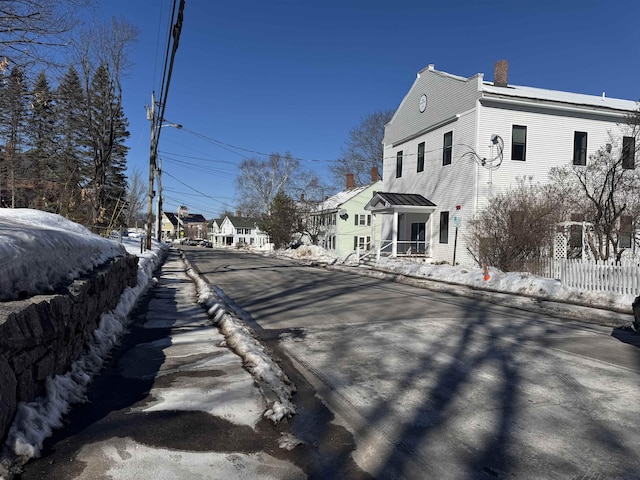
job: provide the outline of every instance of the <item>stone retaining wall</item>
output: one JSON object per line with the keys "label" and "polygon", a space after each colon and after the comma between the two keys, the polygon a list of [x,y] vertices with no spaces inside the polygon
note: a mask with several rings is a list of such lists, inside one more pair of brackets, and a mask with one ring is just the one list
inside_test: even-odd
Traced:
{"label": "stone retaining wall", "polygon": [[114,309],[124,288],[136,286],[138,260],[136,256],[127,255],[112,260],[93,272],[73,282],[64,294],[36,296],[26,300],[0,303],[0,443],[4,441],[14,417],[18,402],[32,400],[44,392],[44,384],[47,377],[65,373],[73,362],[80,356],[98,324],[101,314]]}

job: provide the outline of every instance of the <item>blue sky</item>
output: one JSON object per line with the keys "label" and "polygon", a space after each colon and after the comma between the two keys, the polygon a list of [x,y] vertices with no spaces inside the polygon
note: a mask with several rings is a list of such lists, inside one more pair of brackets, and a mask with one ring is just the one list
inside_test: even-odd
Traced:
{"label": "blue sky", "polygon": [[[158,145],[163,168],[164,210],[173,211],[185,204],[191,212],[214,218],[226,209],[235,211],[234,180],[242,158],[287,151],[302,160],[301,167],[327,179],[329,165],[340,155],[350,132],[367,115],[379,110],[396,109],[413,82],[417,72],[432,62],[436,69],[463,76],[485,73],[485,80],[493,80],[493,66],[498,59],[509,60],[509,83],[559,90],[634,100],[640,99],[640,3],[636,0],[601,1],[597,0],[514,1],[498,0],[421,1],[335,0],[186,0],[183,27],[166,104],[165,119],[184,126],[181,130],[165,126]],[[128,169],[140,171],[148,179],[150,122],[146,120],[145,105],[149,105],[152,91],[159,95],[172,0],[110,0],[98,4],[104,17],[121,16],[139,28],[141,37],[130,53],[133,65],[123,80],[125,113],[130,123]]]}

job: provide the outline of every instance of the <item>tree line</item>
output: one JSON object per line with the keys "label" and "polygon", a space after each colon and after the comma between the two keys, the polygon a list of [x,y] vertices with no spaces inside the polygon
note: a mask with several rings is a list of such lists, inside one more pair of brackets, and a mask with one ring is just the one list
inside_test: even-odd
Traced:
{"label": "tree line", "polygon": [[[127,50],[137,37],[137,31],[124,21],[114,19],[111,23],[80,32],[73,30],[77,24],[68,21],[67,12],[57,9],[61,5],[76,5],[76,1],[28,0],[23,2],[3,1],[5,31],[0,31],[0,139],[0,200],[3,207],[27,207],[60,214],[97,232],[128,223],[133,212],[128,192],[126,169],[128,122],[122,107],[121,75],[127,66]],[[64,44],[68,60],[60,63],[61,53],[44,47],[43,38],[54,35],[59,40],[64,32],[69,35],[58,47]],[[16,43],[23,47],[16,51]]]}

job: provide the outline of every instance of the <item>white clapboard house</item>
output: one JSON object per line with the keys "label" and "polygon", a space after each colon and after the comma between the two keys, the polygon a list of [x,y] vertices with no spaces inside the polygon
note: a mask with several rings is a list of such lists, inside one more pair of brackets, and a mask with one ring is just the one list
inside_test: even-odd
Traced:
{"label": "white clapboard house", "polygon": [[513,85],[508,84],[508,63],[503,60],[496,63],[493,82],[485,81],[481,73],[468,78],[439,71],[432,64],[420,71],[385,130],[384,141],[383,185],[366,207],[374,216],[373,221],[382,225],[381,238],[373,241],[387,255],[421,255],[434,261],[452,262],[455,243],[458,263],[471,265],[474,261],[467,251],[464,239],[466,221],[486,205],[492,195],[521,181],[542,183],[547,181],[550,168],[558,165],[585,164],[591,154],[613,141],[616,151],[632,152],[626,162],[629,169],[637,165],[635,140],[625,122],[629,114],[638,109],[638,102],[609,98],[605,95],[589,95]]}

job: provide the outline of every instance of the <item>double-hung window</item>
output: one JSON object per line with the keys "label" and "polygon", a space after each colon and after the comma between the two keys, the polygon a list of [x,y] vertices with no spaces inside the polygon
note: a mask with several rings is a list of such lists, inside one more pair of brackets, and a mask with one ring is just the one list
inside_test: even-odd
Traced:
{"label": "double-hung window", "polygon": [[424,167],[425,147],[425,142],[422,142],[418,144],[417,162],[417,172],[421,172],[424,171]]}
{"label": "double-hung window", "polygon": [[355,225],[358,226],[370,226],[371,224],[371,215],[369,214],[355,214],[354,217]]}
{"label": "double-hung window", "polygon": [[620,217],[620,228],[618,238],[618,248],[632,248],[633,228],[633,218],[630,216],[626,216],[624,215]]}
{"label": "double-hung window", "polygon": [[635,169],[635,137],[629,136],[623,136],[622,157],[622,165],[623,169]]}
{"label": "double-hung window", "polygon": [[449,221],[449,211],[444,211],[440,213],[440,220],[439,239],[439,243],[444,244],[448,244]]}
{"label": "double-hung window", "polygon": [[443,153],[442,162],[443,166],[451,164],[452,158],[452,146],[453,132],[451,131],[444,134],[443,141]]}
{"label": "double-hung window", "polygon": [[397,152],[396,161],[396,178],[398,178],[402,177],[402,170],[403,156],[403,152],[402,150]]}
{"label": "double-hung window", "polygon": [[512,130],[512,145],[511,158],[512,160],[525,161],[526,159],[526,150],[527,130],[526,126],[513,125]]}
{"label": "double-hung window", "polygon": [[574,134],[573,162],[573,165],[585,166],[587,157],[587,132],[580,132],[576,131]]}

